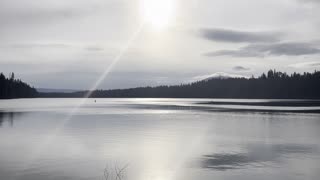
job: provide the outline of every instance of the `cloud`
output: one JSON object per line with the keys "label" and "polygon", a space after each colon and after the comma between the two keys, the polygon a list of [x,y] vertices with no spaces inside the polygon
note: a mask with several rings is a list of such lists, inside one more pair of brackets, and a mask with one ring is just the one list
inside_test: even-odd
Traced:
{"label": "cloud", "polygon": [[90,13],[95,12],[90,9],[74,9],[70,8],[58,9],[44,9],[36,8],[32,9],[30,8],[31,9],[19,10],[5,11],[0,12],[0,22],[2,25],[6,25],[11,26],[15,24],[23,24],[23,25],[27,23],[35,24],[44,23],[50,23],[53,21],[58,21],[65,20],[65,19],[84,16]]}
{"label": "cloud", "polygon": [[315,62],[316,61],[312,62],[309,62],[297,63],[289,65],[289,67],[298,68],[307,68],[320,67],[320,62]]}
{"label": "cloud", "polygon": [[249,71],[250,69],[251,68],[247,68],[242,66],[236,66],[232,68],[234,69],[232,70],[239,71]]}
{"label": "cloud", "polygon": [[268,42],[272,42],[279,41],[279,33],[261,32],[256,32],[240,31],[224,29],[210,29],[206,28],[208,29],[201,29],[200,31],[200,35],[204,38],[208,40],[221,42],[238,43]]}
{"label": "cloud", "polygon": [[70,0],[66,2],[59,0],[52,0],[38,1],[32,0],[28,1],[12,0],[0,0],[0,24],[6,28],[12,28],[16,26],[23,26],[25,27],[37,25],[38,26],[50,24],[55,23],[59,23],[70,20],[78,20],[103,13],[122,6],[123,2],[121,2],[114,0],[105,1],[95,0],[88,1],[82,0]]}
{"label": "cloud", "polygon": [[104,49],[105,48],[96,45],[92,46],[94,45],[77,44],[67,43],[56,43],[44,42],[42,43],[26,43],[8,44],[0,44],[0,48],[6,48],[17,49],[21,49],[40,48],[52,48],[56,49],[63,48],[63,49],[68,48],[82,48],[85,50],[94,52],[95,51],[103,51]]}
{"label": "cloud", "polygon": [[218,56],[223,56],[240,57],[263,57],[263,55],[261,53],[249,51],[242,49],[238,50],[222,50],[206,53],[203,55],[211,57]]}
{"label": "cloud", "polygon": [[317,48],[312,45],[313,44],[307,43],[296,43],[293,42],[289,43],[282,43],[270,44],[250,45],[246,47],[246,50],[250,51],[254,51],[264,53],[266,53],[270,55],[283,55],[294,56],[305,55],[316,54],[320,53],[320,49]]}
{"label": "cloud", "polygon": [[222,50],[211,52],[204,54],[207,56],[222,56],[243,57],[254,57],[275,56],[294,56],[309,55],[320,54],[320,49],[316,47],[311,43],[310,43],[285,42],[287,43],[260,44],[251,44],[247,46],[240,48],[237,50]]}
{"label": "cloud", "polygon": [[0,47],[4,48],[2,47],[13,48],[21,49],[30,48],[65,48],[73,46],[71,44],[59,43],[22,43],[20,44],[16,44],[6,45],[8,46],[4,45],[0,46]]}
{"label": "cloud", "polygon": [[97,46],[89,46],[85,48],[86,50],[91,51],[103,51],[104,49],[104,48]]}
{"label": "cloud", "polygon": [[316,3],[320,4],[320,1],[318,0],[298,0],[299,2],[308,3]]}

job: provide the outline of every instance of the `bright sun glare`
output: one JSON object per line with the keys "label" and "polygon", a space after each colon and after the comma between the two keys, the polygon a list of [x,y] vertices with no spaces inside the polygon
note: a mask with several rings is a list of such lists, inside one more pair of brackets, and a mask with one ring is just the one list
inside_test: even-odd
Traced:
{"label": "bright sun glare", "polygon": [[172,22],[174,14],[175,9],[174,4],[174,0],[140,0],[141,6],[141,14],[143,19],[145,23],[149,24],[157,30],[160,30],[169,26],[170,22]]}

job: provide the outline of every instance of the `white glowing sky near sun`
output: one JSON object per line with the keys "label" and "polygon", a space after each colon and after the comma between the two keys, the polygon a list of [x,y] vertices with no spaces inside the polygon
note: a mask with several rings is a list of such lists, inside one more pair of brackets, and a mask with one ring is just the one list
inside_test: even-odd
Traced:
{"label": "white glowing sky near sun", "polygon": [[142,0],[140,1],[141,11],[141,15],[143,20],[146,24],[151,25],[154,29],[159,30],[163,29],[169,26],[172,22],[174,18],[175,12],[175,2],[172,0]]}

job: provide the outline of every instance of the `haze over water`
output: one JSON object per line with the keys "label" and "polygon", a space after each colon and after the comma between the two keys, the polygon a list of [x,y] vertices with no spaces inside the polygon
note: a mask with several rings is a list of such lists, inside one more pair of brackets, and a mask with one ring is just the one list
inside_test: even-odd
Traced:
{"label": "haze over water", "polygon": [[[102,180],[105,167],[111,172],[115,166],[120,167],[127,166],[124,179],[131,180],[188,180],[201,179],[205,180],[220,179],[238,179],[242,180],[255,179],[283,179],[287,180],[304,179],[317,180],[320,175],[320,114],[312,113],[297,113],[293,110],[320,109],[320,107],[259,107],[247,106],[198,104],[212,100],[206,99],[99,99],[88,99],[86,103],[74,112],[74,108],[80,103],[82,99],[20,99],[16,100],[0,100],[0,179],[29,180],[52,180],[78,179]],[[238,109],[275,109],[279,112],[242,111]],[[250,100],[240,100],[246,102]]]}

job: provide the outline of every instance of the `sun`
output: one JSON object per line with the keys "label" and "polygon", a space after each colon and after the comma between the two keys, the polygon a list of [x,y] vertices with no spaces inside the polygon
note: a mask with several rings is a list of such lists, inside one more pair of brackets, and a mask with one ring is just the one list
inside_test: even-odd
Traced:
{"label": "sun", "polygon": [[150,25],[157,30],[160,30],[165,28],[168,27],[173,20],[175,11],[175,7],[174,0],[140,0],[141,11],[141,15],[144,22],[145,23]]}

